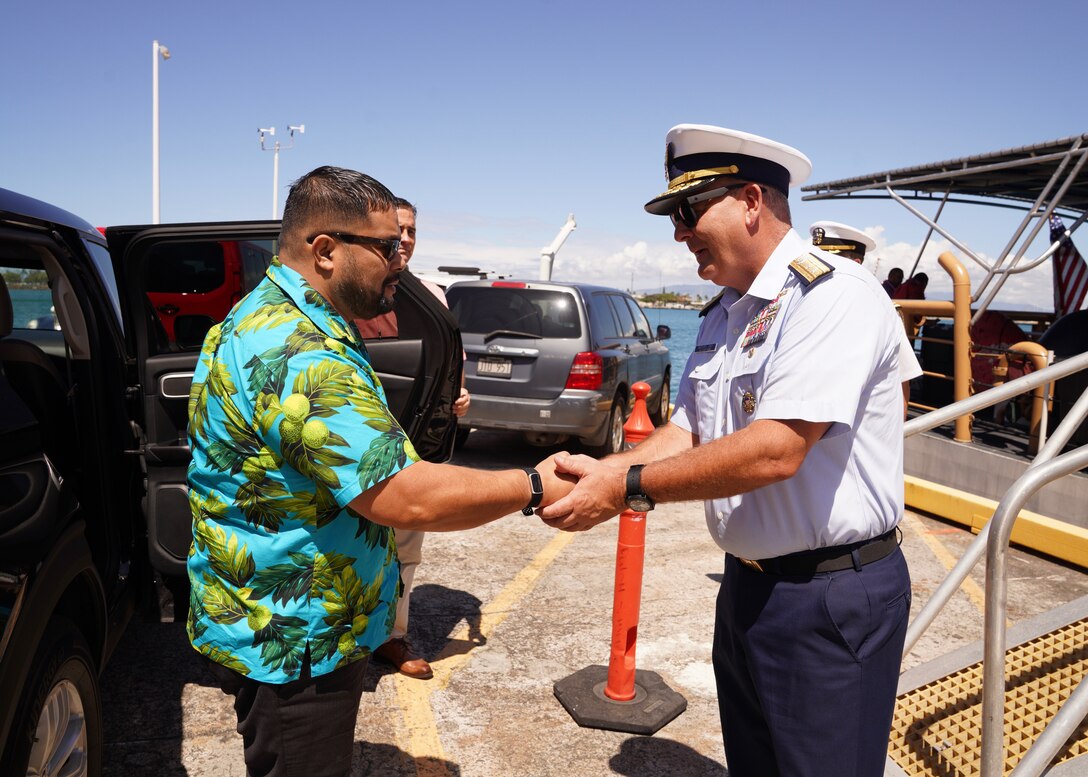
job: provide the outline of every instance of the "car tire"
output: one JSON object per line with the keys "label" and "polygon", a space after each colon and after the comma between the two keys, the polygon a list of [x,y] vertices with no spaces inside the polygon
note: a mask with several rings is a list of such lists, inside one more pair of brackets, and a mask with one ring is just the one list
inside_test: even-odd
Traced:
{"label": "car tire", "polygon": [[609,414],[606,430],[606,436],[604,442],[599,445],[586,445],[586,452],[591,456],[599,458],[621,452],[626,448],[623,426],[625,421],[625,403],[618,395],[613,401]]}
{"label": "car tire", "polygon": [[[101,711],[96,664],[82,635],[70,620],[55,617],[48,625],[40,643],[18,706],[9,741],[9,748],[0,771],[6,775],[52,774],[59,773],[76,777],[97,777],[101,772],[103,739]],[[58,772],[45,769],[59,757],[63,765]]]}
{"label": "car tire", "polygon": [[663,381],[661,389],[655,406],[649,413],[651,421],[656,428],[668,421],[670,413],[670,399],[671,393],[670,378],[670,374],[666,371]]}

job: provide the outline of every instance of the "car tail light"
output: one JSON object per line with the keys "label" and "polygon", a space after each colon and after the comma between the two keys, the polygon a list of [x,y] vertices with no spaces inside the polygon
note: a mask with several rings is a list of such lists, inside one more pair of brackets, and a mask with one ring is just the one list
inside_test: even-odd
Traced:
{"label": "car tail light", "polygon": [[595,390],[601,387],[603,379],[603,358],[598,354],[591,352],[581,352],[574,357],[565,388],[570,389],[582,389]]}
{"label": "car tail light", "polygon": [[526,288],[527,284],[523,282],[495,281],[491,285],[498,288]]}

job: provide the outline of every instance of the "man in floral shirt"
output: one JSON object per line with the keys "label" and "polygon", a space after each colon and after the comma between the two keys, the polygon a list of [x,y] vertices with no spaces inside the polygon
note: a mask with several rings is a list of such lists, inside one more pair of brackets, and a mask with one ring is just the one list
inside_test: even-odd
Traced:
{"label": "man in floral shirt", "polygon": [[522,471],[482,472],[421,461],[392,414],[352,319],[367,319],[391,308],[404,258],[398,253],[400,233],[393,195],[377,180],[353,171],[322,166],[293,184],[285,207],[278,255],[263,281],[208,333],[190,391],[188,432],[193,456],[189,478],[194,540],[187,566],[193,593],[187,632],[225,692],[233,694],[249,775],[339,775],[348,772],[366,658],[387,639],[401,586],[392,528],[438,531],[470,528],[563,496],[571,486],[555,476],[551,459],[541,462],[538,480]]}

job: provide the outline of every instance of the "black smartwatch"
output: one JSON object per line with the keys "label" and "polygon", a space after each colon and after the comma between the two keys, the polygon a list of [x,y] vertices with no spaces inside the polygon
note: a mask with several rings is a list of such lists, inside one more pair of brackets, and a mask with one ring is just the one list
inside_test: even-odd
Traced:
{"label": "black smartwatch", "polygon": [[625,501],[628,508],[636,512],[644,513],[653,510],[655,506],[655,501],[643,491],[641,484],[641,471],[645,465],[639,464],[630,466],[626,478],[626,492]]}
{"label": "black smartwatch", "polygon": [[522,509],[522,513],[527,516],[532,515],[536,507],[541,503],[543,495],[543,488],[541,476],[535,468],[531,467],[524,467],[523,469],[528,475],[531,493],[530,499],[527,505]]}

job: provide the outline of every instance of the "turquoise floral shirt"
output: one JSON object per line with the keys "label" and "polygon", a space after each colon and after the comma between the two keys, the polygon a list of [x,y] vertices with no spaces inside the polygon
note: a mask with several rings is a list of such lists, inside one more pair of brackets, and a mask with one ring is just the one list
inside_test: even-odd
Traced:
{"label": "turquoise floral shirt", "polygon": [[391,632],[400,586],[393,530],[371,522],[348,506],[355,497],[419,459],[411,444],[386,405],[386,398],[355,327],[344,320],[299,274],[274,259],[265,279],[207,334],[190,392],[188,432],[192,453],[188,479],[194,538],[187,563],[192,592],[187,632],[194,647],[214,661],[259,681],[281,684],[298,678],[308,647],[313,677],[368,656]]}

